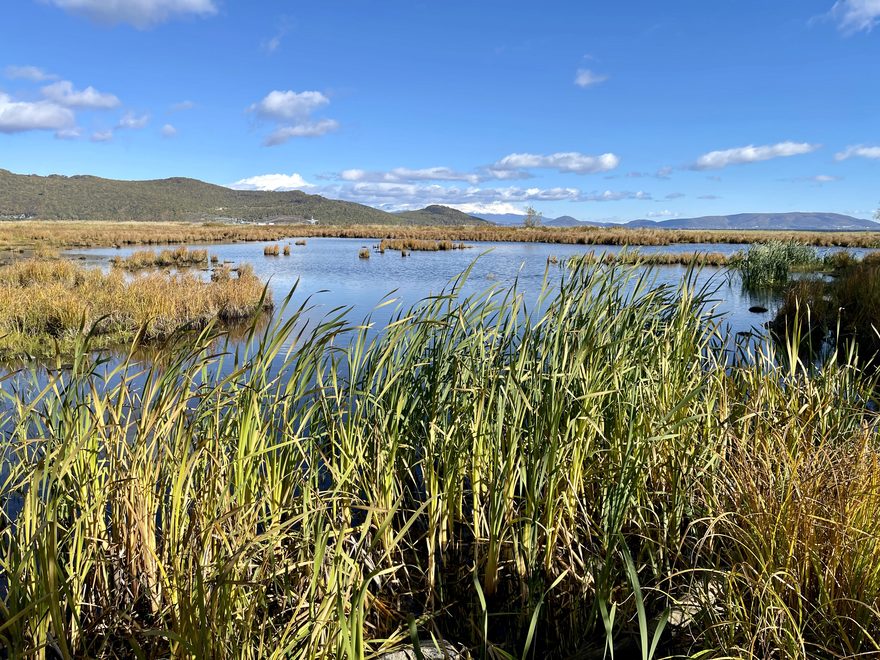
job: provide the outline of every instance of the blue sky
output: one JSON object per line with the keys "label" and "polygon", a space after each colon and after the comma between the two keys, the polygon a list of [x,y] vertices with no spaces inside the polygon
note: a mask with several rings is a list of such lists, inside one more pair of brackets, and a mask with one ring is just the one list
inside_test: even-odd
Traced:
{"label": "blue sky", "polygon": [[589,220],[623,220],[766,211],[835,211],[869,218],[880,203],[880,0],[577,2],[354,0],[307,3],[270,0],[6,0],[0,43],[0,167],[20,173],[92,174],[112,178],[137,179],[188,176],[224,185],[258,189],[299,189],[394,210],[441,203],[473,212],[515,212],[530,204],[550,217],[566,214]]}

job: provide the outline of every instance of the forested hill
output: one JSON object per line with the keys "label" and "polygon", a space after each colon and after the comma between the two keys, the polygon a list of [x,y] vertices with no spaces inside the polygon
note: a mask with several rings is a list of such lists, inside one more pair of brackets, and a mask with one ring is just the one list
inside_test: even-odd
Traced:
{"label": "forested hill", "polygon": [[[240,191],[187,178],[135,181],[113,180],[90,176],[43,176],[15,174],[6,170],[0,170],[0,218],[34,218],[50,220],[137,220],[141,221],[162,220],[188,221],[227,220],[294,222],[314,220],[321,224],[412,224],[419,220],[405,218],[360,204],[334,200],[297,191],[281,192]],[[432,224],[442,224],[442,218],[437,216]]]}

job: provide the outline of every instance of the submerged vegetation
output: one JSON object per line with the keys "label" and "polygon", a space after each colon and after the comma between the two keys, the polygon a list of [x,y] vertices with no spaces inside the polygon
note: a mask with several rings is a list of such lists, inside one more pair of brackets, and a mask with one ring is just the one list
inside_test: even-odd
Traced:
{"label": "submerged vegetation", "polygon": [[237,276],[205,282],[195,275],[187,273],[172,274],[156,272],[130,277],[116,270],[106,274],[99,269],[87,269],[66,260],[34,260],[22,261],[0,268],[0,358],[18,357],[26,354],[40,356],[71,352],[84,331],[90,333],[93,347],[114,346],[134,340],[147,341],[166,337],[183,326],[200,328],[215,320],[230,322],[251,318],[262,309],[271,307],[271,298],[251,269],[239,269]]}
{"label": "submerged vegetation", "polygon": [[42,387],[5,391],[5,447],[0,468],[0,651],[11,655],[191,657],[362,658],[408,646],[417,638],[447,640],[476,658],[599,656],[612,649],[621,657],[677,654],[753,658],[837,658],[880,653],[880,447],[877,415],[868,408],[877,384],[851,355],[816,367],[798,361],[795,350],[727,353],[722,329],[688,279],[679,287],[655,287],[645,271],[582,264],[572,269],[538,313],[528,311],[515,288],[473,296],[439,295],[397,315],[379,335],[336,311],[315,326],[306,325],[308,303],[231,355],[221,355],[207,330],[190,348],[167,349],[162,369],[126,361],[106,373],[80,359]]}

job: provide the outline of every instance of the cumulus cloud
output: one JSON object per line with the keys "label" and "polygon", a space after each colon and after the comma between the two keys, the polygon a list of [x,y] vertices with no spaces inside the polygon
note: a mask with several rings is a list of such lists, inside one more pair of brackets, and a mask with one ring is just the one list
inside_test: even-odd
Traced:
{"label": "cumulus cloud", "polygon": [[92,142],[100,143],[112,141],[114,136],[113,130],[103,130],[101,131],[97,131],[92,134],[90,138]]}
{"label": "cumulus cloud", "polygon": [[99,23],[113,25],[120,23],[127,23],[139,29],[147,29],[176,17],[193,16],[206,17],[217,13],[217,7],[214,0],[43,0],[48,3],[75,14],[83,15]]}
{"label": "cumulus cloud", "polygon": [[692,169],[700,170],[721,169],[731,165],[759,162],[782,157],[788,157],[810,153],[818,149],[820,145],[805,143],[797,143],[788,141],[772,145],[756,146],[752,145],[736,148],[709,152],[699,157]]}
{"label": "cumulus cloud", "polygon": [[582,201],[607,202],[629,200],[653,200],[652,195],[644,191],[616,191],[607,190],[600,192],[594,192],[582,197]]}
{"label": "cumulus cloud", "polygon": [[292,138],[303,137],[317,137],[338,130],[339,124],[336,120],[328,119],[312,120],[311,115],[317,110],[329,104],[329,100],[323,93],[315,91],[296,92],[291,90],[284,91],[274,90],[260,101],[251,105],[247,110],[266,120],[279,124],[263,143],[267,146],[273,146],[285,143]]}
{"label": "cumulus cloud", "polygon": [[279,121],[299,120],[304,119],[320,107],[328,105],[330,101],[323,93],[316,91],[308,91],[300,92],[275,90],[271,92],[259,102],[251,105],[249,111],[254,112],[263,117]]}
{"label": "cumulus cloud", "polygon": [[160,131],[162,136],[166,138],[172,138],[176,136],[178,132],[175,126],[171,124],[165,124]]}
{"label": "cumulus cloud", "polygon": [[596,73],[588,69],[579,69],[576,74],[574,81],[574,84],[582,88],[590,87],[599,84],[608,80],[608,76]]}
{"label": "cumulus cloud", "polygon": [[273,191],[280,191],[301,190],[316,187],[309,183],[298,173],[293,173],[289,175],[283,174],[268,174],[255,176],[239,180],[228,186],[233,189],[240,190]]}
{"label": "cumulus cloud", "polygon": [[479,174],[459,172],[446,167],[433,167],[417,169],[399,167],[386,172],[368,171],[360,169],[349,169],[341,172],[338,177],[344,181],[387,182],[433,181],[463,181],[471,183],[478,183],[482,178]]}
{"label": "cumulus cloud", "polygon": [[91,86],[81,90],[76,90],[70,81],[60,81],[42,88],[42,92],[45,98],[63,106],[75,108],[101,110],[112,109],[120,105],[120,100],[113,94],[100,92]]}
{"label": "cumulus cloud", "polygon": [[872,159],[880,159],[880,146],[854,145],[856,146],[849,146],[844,150],[835,154],[835,160],[840,161],[847,160],[854,157],[858,157]]}
{"label": "cumulus cloud", "polygon": [[37,82],[52,80],[58,78],[54,74],[50,74],[39,68],[34,66],[6,66],[3,71],[4,76],[9,79],[22,79]]}
{"label": "cumulus cloud", "polygon": [[130,111],[125,113],[118,123],[116,128],[127,129],[140,129],[145,127],[149,122],[150,118],[149,114],[138,115]]}
{"label": "cumulus cloud", "polygon": [[291,126],[287,126],[281,127],[272,132],[264,142],[265,146],[274,146],[282,144],[292,138],[301,137],[319,137],[331,132],[338,130],[339,126],[337,121],[330,119],[322,119],[315,122],[305,122]]}
{"label": "cumulus cloud", "polygon": [[838,0],[833,6],[829,13],[830,17],[837,22],[839,29],[846,34],[851,34],[861,31],[871,31],[880,21],[880,0]]}
{"label": "cumulus cloud", "polygon": [[597,156],[586,155],[578,152],[562,152],[546,155],[542,155],[526,153],[516,153],[506,156],[495,163],[490,168],[491,172],[520,172],[527,169],[551,169],[564,173],[589,174],[613,170],[619,165],[620,160],[618,156],[612,153],[607,153]]}
{"label": "cumulus cloud", "polygon": [[48,101],[29,102],[15,101],[6,94],[0,93],[0,133],[15,133],[38,130],[62,131],[73,128],[75,124],[75,116],[70,109]]}
{"label": "cumulus cloud", "polygon": [[451,203],[449,206],[465,213],[474,214],[506,214],[525,215],[526,211],[525,206],[504,202],[494,202],[482,203],[479,202],[475,203],[469,203],[459,204]]}

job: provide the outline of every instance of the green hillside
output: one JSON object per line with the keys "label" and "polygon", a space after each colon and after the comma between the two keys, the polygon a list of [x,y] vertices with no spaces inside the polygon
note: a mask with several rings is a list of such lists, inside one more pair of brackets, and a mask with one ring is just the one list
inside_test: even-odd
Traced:
{"label": "green hillside", "polygon": [[423,209],[412,211],[401,212],[397,214],[398,217],[403,218],[414,224],[435,225],[483,225],[492,224],[485,220],[465,213],[452,208],[440,205],[431,205]]}
{"label": "green hillside", "polygon": [[298,191],[276,192],[239,191],[187,178],[175,178],[141,181],[121,181],[88,176],[52,176],[20,175],[0,169],[0,218],[26,217],[51,220],[178,221],[234,220],[288,222],[308,221],[313,218],[320,224],[403,224],[407,221],[396,215],[355,203],[332,200]]}

